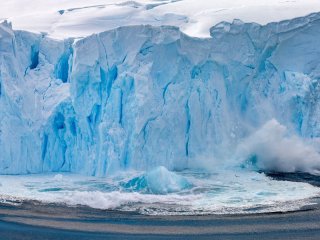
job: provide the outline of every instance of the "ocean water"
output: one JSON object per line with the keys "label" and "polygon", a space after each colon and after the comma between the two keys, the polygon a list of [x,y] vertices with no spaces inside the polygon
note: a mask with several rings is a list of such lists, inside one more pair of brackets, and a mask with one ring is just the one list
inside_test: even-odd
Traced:
{"label": "ocean water", "polygon": [[314,204],[320,192],[319,188],[308,183],[291,181],[293,179],[281,179],[275,180],[265,174],[245,170],[241,171],[226,170],[222,172],[200,172],[193,171],[171,172],[163,167],[159,167],[147,172],[122,172],[113,176],[100,178],[96,177],[89,177],[66,173],[33,175],[20,175],[16,176],[4,175],[0,176],[0,198],[2,202],[18,204],[24,201],[35,200],[44,203],[50,203],[65,204],[71,206],[84,205],[92,208],[122,211],[131,211],[149,215],[184,215],[219,214],[260,213],[264,212],[293,211],[298,210],[304,206]]}

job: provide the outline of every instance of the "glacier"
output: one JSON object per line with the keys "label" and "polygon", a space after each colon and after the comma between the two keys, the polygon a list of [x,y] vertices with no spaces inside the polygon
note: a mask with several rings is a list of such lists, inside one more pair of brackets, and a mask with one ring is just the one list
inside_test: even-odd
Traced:
{"label": "glacier", "polygon": [[[316,13],[300,18],[262,25],[235,20],[231,23],[222,22],[211,28],[209,38],[199,38],[187,36],[176,27],[142,25],[121,27],[80,39],[55,40],[46,35],[14,30],[9,22],[4,22],[0,26],[0,174],[19,174],[57,172],[68,172],[94,176],[107,176],[123,170],[139,170],[148,171],[160,166],[176,171],[188,169],[248,168],[252,167],[264,170],[301,171],[316,173],[320,167],[319,143],[320,131],[319,79],[320,75],[320,14]],[[255,141],[256,137],[267,136],[271,133],[280,134],[268,141]],[[293,159],[287,154],[292,146],[297,149]],[[243,143],[251,143],[250,147],[243,149]],[[281,142],[278,146],[273,140]]]}

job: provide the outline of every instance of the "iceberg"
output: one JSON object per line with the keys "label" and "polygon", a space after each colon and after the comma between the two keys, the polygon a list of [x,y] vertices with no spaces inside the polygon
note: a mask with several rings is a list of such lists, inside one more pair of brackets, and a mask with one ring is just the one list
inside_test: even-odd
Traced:
{"label": "iceberg", "polygon": [[[121,27],[80,39],[54,40],[45,35],[13,30],[11,25],[5,21],[0,27],[0,174],[19,174],[53,172],[69,172],[95,176],[106,176],[119,171],[132,169],[149,171],[160,166],[177,171],[192,168],[227,166],[239,166],[237,147],[272,119],[286,128],[290,135],[300,139],[298,145],[308,145],[307,149],[312,148],[312,167],[279,168],[284,171],[300,170],[311,171],[319,168],[320,162],[318,141],[320,134],[319,120],[320,108],[319,102],[320,56],[320,14],[312,14],[305,17],[263,25],[235,20],[231,23],[221,22],[210,29],[211,38],[199,38],[187,36],[176,27],[143,25]],[[260,167],[279,169],[262,157]],[[286,163],[281,166],[290,165],[290,159],[285,158]],[[255,155],[246,152],[244,156]],[[252,147],[253,151],[260,148]]]}

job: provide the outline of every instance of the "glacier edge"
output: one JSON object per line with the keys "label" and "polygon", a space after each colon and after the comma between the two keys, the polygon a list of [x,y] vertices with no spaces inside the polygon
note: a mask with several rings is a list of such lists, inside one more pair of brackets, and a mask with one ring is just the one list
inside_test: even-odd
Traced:
{"label": "glacier edge", "polygon": [[[13,31],[9,23],[0,24],[0,174],[17,174],[66,171],[98,176],[104,176],[119,170],[133,169],[148,170],[160,165],[172,170],[181,170],[187,168],[211,168],[240,164],[233,160],[235,149],[245,139],[270,120],[275,119],[287,128],[289,135],[295,135],[313,144],[316,149],[320,134],[319,121],[319,107],[320,49],[318,45],[320,37],[320,13],[264,26],[236,20],[232,23],[220,23],[211,29],[212,38],[204,39],[191,38],[180,32],[178,28],[167,26],[162,27],[140,26],[121,27],[76,41],[70,39],[59,41],[22,31]],[[316,156],[317,164],[307,171],[320,167],[320,159]]]}

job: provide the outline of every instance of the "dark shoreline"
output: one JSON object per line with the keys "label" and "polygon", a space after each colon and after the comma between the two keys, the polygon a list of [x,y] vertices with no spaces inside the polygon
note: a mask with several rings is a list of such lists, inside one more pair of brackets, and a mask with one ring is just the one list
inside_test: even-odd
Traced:
{"label": "dark shoreline", "polygon": [[136,213],[98,210],[80,206],[78,207],[69,207],[61,205],[49,204],[44,204],[37,202],[24,202],[20,205],[15,206],[8,204],[0,203],[0,239],[30,239],[34,240],[41,239],[75,239],[79,240],[84,239],[319,239],[320,229],[320,204],[314,205],[305,208],[300,211],[283,213],[273,213],[245,215],[215,215],[193,216],[149,216],[141,215]]}

